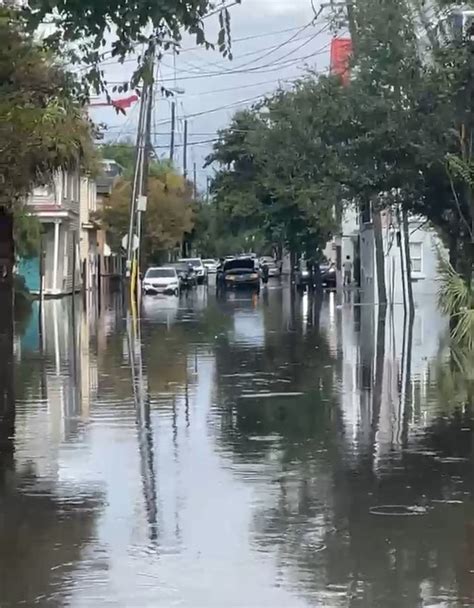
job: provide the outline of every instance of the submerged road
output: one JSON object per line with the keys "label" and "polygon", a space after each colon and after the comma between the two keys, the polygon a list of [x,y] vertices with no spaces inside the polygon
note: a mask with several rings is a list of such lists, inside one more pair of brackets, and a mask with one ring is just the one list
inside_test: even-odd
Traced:
{"label": "submerged road", "polygon": [[103,297],[102,308],[77,306],[74,316],[70,301],[46,301],[40,319],[36,305],[16,329],[10,415],[2,420],[0,475],[0,606],[115,607],[291,608],[328,607],[395,608],[470,606],[474,604],[474,523],[471,413],[472,385],[453,365],[443,344],[447,325],[429,302],[409,324],[400,308],[383,311],[357,302],[354,294],[326,294],[323,303],[293,293],[289,287],[273,281],[258,297],[236,293],[218,299],[212,286],[181,297],[145,297],[140,324],[132,324],[118,297]]}

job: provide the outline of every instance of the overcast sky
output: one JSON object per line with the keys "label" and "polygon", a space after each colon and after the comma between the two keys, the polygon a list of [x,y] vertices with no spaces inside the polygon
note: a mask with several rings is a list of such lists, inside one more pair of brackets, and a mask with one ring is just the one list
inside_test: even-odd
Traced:
{"label": "overcast sky", "polygon": [[[293,79],[303,74],[309,66],[320,71],[327,70],[329,62],[329,47],[331,35],[325,13],[311,25],[314,14],[310,0],[242,0],[242,4],[230,7],[233,61],[223,59],[218,52],[195,48],[195,41],[189,36],[183,40],[181,53],[174,57],[172,53],[164,55],[158,77],[166,87],[176,87],[185,91],[175,98],[177,106],[177,128],[175,162],[178,167],[182,167],[182,141],[183,119],[188,116],[188,168],[192,174],[193,162],[197,164],[199,184],[203,187],[211,170],[202,168],[204,160],[211,149],[218,128],[225,127],[236,110],[249,106],[260,97],[272,92],[279,85],[288,87]],[[118,116],[112,108],[91,109],[91,117],[110,126],[105,139],[112,141],[135,136],[138,111],[138,103],[124,116]],[[170,98],[157,97],[153,120],[154,144],[158,153],[167,159],[170,137]],[[122,65],[111,63],[103,65],[109,82],[126,80],[133,70],[134,63],[130,61]],[[209,41],[215,41],[218,27],[217,16],[206,19],[206,32]]]}

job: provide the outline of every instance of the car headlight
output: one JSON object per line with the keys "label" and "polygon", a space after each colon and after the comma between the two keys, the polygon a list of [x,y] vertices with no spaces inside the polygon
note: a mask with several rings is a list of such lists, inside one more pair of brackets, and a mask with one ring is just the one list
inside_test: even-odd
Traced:
{"label": "car headlight", "polygon": [[235,276],[233,275],[229,275],[225,278],[232,281],[235,280]]}
{"label": "car headlight", "polygon": [[251,280],[252,279],[256,279],[259,278],[259,275],[256,273],[254,273],[250,275]]}
{"label": "car headlight", "polygon": [[149,283],[147,282],[144,282],[143,285],[144,288],[149,288],[153,286]]}

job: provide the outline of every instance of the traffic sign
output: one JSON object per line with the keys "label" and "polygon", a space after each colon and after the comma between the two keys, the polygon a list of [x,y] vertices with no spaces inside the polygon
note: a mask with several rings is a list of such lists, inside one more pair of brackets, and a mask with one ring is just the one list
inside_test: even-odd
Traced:
{"label": "traffic sign", "polygon": [[[132,242],[133,246],[132,247],[133,251],[137,250],[139,246],[139,240],[136,234],[135,235],[134,233]],[[124,235],[124,236],[121,241],[122,248],[127,251],[128,245],[128,235]]]}

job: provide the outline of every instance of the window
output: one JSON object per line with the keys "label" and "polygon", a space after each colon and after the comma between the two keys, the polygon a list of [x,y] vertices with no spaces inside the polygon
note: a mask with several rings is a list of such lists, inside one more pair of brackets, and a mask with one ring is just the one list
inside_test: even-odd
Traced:
{"label": "window", "polygon": [[371,202],[369,201],[364,201],[360,207],[361,221],[363,224],[367,224],[372,222],[372,209]]}
{"label": "window", "polygon": [[411,271],[417,273],[421,273],[423,270],[423,251],[421,242],[414,243],[410,243]]}

